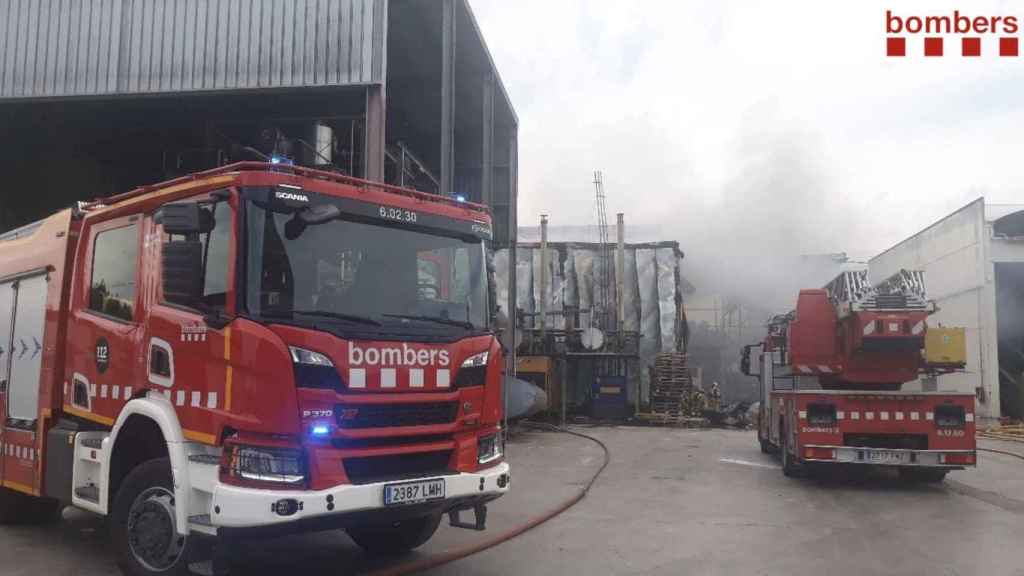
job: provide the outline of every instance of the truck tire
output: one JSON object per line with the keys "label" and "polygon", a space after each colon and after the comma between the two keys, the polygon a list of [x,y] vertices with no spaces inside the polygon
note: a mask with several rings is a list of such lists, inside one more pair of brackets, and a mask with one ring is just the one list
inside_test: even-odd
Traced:
{"label": "truck tire", "polygon": [[0,487],[0,525],[17,524],[23,522],[28,503],[28,497],[21,493],[5,488]]}
{"label": "truck tire", "polygon": [[190,538],[176,534],[175,503],[171,467],[167,457],[145,462],[129,472],[123,481],[115,497],[111,518],[111,535],[119,566],[124,573],[131,576],[146,576],[174,574],[179,575],[188,574],[188,557]]}
{"label": "truck tire", "polygon": [[60,518],[60,512],[62,508],[59,502],[51,499],[31,496],[5,488],[0,488],[0,525],[13,524],[43,524],[52,522]]}
{"label": "truck tire", "polygon": [[351,539],[364,550],[375,555],[389,555],[405,553],[414,549],[427,542],[436,531],[442,517],[441,513],[428,516],[399,521],[388,526],[364,528],[350,528],[346,530]]}
{"label": "truck tire", "polygon": [[899,474],[902,480],[913,482],[930,483],[939,483],[943,482],[948,472],[947,470],[940,469],[918,468],[899,468]]}
{"label": "truck tire", "polygon": [[783,474],[787,477],[799,477],[802,471],[794,456],[789,453],[788,445],[788,441],[785,430],[780,431],[780,438],[781,444],[780,448],[782,468]]}

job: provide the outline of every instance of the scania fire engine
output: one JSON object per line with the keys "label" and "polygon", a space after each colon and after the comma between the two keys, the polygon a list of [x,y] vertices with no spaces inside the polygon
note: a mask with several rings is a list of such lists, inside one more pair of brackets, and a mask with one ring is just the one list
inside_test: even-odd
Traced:
{"label": "scania fire engine", "polygon": [[[934,302],[926,300],[923,272],[903,270],[876,286],[870,284],[865,270],[846,270],[823,289],[800,291],[795,311],[771,318],[764,341],[744,348],[741,361],[743,373],[760,377],[760,400],[758,437],[763,453],[780,452],[783,471],[789,477],[816,466],[842,464],[896,467],[903,478],[922,481],[940,482],[949,470],[975,466],[975,399],[974,394],[938,391],[938,375],[962,369],[966,360],[963,328],[927,326],[927,318],[936,311]],[[902,390],[903,384],[920,379],[933,383],[914,391]]]}
{"label": "scania fire engine", "polygon": [[182,571],[210,543],[266,533],[339,527],[370,551],[404,551],[426,542],[447,512],[453,525],[484,529],[486,504],[509,490],[509,466],[504,462],[501,411],[502,350],[495,334],[496,305],[488,249],[492,224],[485,206],[305,168],[241,162],[68,209],[0,237],[0,455],[0,522],[43,519],[65,504],[108,516],[119,564],[127,574],[151,574]]}

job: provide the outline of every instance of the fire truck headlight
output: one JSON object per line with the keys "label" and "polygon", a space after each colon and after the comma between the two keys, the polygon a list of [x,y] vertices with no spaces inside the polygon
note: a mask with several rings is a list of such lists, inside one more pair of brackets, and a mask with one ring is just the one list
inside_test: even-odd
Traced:
{"label": "fire truck headlight", "polygon": [[472,386],[481,386],[485,384],[486,378],[486,373],[489,357],[489,352],[485,351],[480,353],[473,355],[463,361],[454,381],[454,385],[456,388]]}
{"label": "fire truck headlight", "polygon": [[330,358],[321,353],[294,346],[289,346],[292,359],[296,385],[301,388],[341,390],[343,386],[342,381]]}
{"label": "fire truck headlight", "polygon": [[500,433],[483,436],[478,439],[478,464],[484,464],[489,463],[499,459],[503,456],[502,441],[502,434]]}
{"label": "fire truck headlight", "polygon": [[224,472],[228,477],[252,482],[291,485],[303,484],[306,480],[305,461],[302,451],[297,449],[259,447],[247,445],[228,446],[223,466]]}
{"label": "fire truck headlight", "polygon": [[333,363],[328,357],[321,353],[294,346],[289,346],[290,353],[294,364],[300,364],[318,366],[325,366],[334,367]]}

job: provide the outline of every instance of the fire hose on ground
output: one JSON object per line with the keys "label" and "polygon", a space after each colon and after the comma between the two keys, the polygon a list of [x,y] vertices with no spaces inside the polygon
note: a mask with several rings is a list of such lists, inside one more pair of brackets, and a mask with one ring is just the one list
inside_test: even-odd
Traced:
{"label": "fire hose on ground", "polygon": [[486,550],[512,539],[542,524],[566,511],[583,499],[610,462],[610,451],[601,440],[588,435],[548,424],[525,422],[524,427],[560,432],[583,438],[595,443],[603,450],[603,462],[580,491],[557,506],[531,519],[526,523],[509,529],[484,540],[459,549],[449,550],[438,554],[370,572],[368,576],[398,576],[416,573],[441,566]]}

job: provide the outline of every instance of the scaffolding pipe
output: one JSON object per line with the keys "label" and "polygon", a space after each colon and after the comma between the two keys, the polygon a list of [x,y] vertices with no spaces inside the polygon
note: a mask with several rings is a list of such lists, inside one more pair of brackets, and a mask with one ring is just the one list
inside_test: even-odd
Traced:
{"label": "scaffolding pipe", "polygon": [[548,261],[547,238],[547,215],[541,215],[541,251],[540,278],[539,282],[540,288],[540,297],[538,303],[538,309],[540,321],[541,341],[546,343],[546,311],[547,289]]}
{"label": "scaffolding pipe", "polygon": [[624,223],[624,214],[621,212],[617,214],[617,237],[615,278],[616,282],[617,320],[617,328],[620,345],[622,344],[621,340],[624,333],[625,305],[624,290],[625,260]]}

